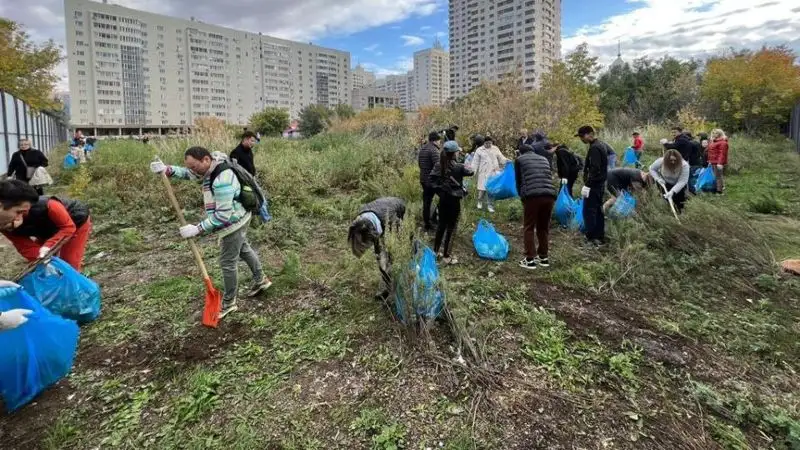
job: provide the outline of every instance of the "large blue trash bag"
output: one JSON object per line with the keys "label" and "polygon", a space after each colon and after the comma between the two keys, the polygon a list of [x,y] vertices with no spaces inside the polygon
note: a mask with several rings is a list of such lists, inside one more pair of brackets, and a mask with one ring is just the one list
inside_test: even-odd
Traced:
{"label": "large blue trash bag", "polygon": [[584,205],[584,198],[582,197],[575,202],[575,211],[570,222],[570,228],[573,230],[577,230],[583,233],[586,231],[585,227],[583,211]]}
{"label": "large blue trash bag", "polygon": [[11,412],[25,405],[49,386],[55,383],[69,373],[72,367],[78,341],[79,331],[78,325],[73,321],[63,319],[49,312],[35,299],[19,287],[2,287],[0,291],[0,312],[18,308],[32,310],[27,322],[12,330],[0,331],[0,394],[7,410]]}
{"label": "large blue trash bag", "polygon": [[637,155],[635,151],[632,147],[628,147],[625,152],[623,156],[623,167],[632,166],[636,167],[640,163]]}
{"label": "large blue trash bag", "polygon": [[502,261],[507,259],[509,251],[509,244],[506,238],[497,232],[492,224],[485,220],[481,219],[473,236],[473,244],[480,258],[498,261]]}
{"label": "large blue trash bag", "polygon": [[79,161],[71,154],[68,153],[65,157],[63,163],[63,168],[66,169],[71,169],[76,167],[79,165]]}
{"label": "large blue trash bag", "polygon": [[609,212],[612,217],[621,218],[626,218],[632,216],[634,213],[637,202],[636,198],[632,194],[625,190],[623,190],[621,194],[618,196],[616,201]]}
{"label": "large blue trash bag", "polygon": [[716,191],[716,178],[714,174],[713,167],[709,165],[702,169],[699,174],[695,186],[695,192],[710,191]]}
{"label": "large blue trash bag", "polygon": [[568,227],[574,214],[575,214],[576,202],[572,197],[569,192],[566,185],[563,185],[558,195],[554,208],[554,215],[558,223],[563,227]]}
{"label": "large blue trash bag", "polygon": [[74,320],[81,324],[85,324],[94,320],[99,316],[101,307],[101,294],[99,286],[93,281],[79,273],[67,263],[59,258],[53,257],[49,263],[37,266],[34,271],[24,277],[20,282],[27,292],[39,300],[43,306],[53,313],[68,319]]}
{"label": "large blue trash bag", "polygon": [[498,200],[513,198],[518,196],[516,186],[514,166],[512,162],[508,162],[503,170],[497,174],[488,178],[486,182],[486,190],[493,199]]}
{"label": "large blue trash bag", "polygon": [[[411,312],[418,317],[426,319],[434,319],[441,314],[444,304],[444,297],[439,287],[439,273],[436,261],[436,255],[430,248],[415,241],[415,255],[410,263],[409,268],[411,275],[410,280],[411,286],[397,286],[395,290],[395,306],[397,315],[400,321],[404,323],[408,320],[406,312]],[[411,305],[407,304],[408,299],[403,296],[407,292],[411,293]],[[402,284],[406,281],[401,279],[398,284]]]}

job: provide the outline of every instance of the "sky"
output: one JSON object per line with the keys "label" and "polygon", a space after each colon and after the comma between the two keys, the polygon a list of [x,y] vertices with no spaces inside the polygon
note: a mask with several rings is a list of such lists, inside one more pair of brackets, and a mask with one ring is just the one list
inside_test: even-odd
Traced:
{"label": "sky", "polygon": [[[681,58],[703,58],[734,48],[758,48],[764,45],[787,44],[800,54],[800,0],[562,0],[562,55],[586,41],[591,53],[599,57],[602,64],[609,65],[616,57],[618,44],[626,61],[645,56],[657,58],[666,55]],[[448,0],[440,0],[256,0],[110,0],[109,2],[136,9],[185,18],[191,15],[204,22],[295,40],[306,41],[351,52],[353,63],[358,63],[382,76],[401,73],[411,69],[414,52],[431,46],[437,38],[447,48]],[[63,0],[0,0],[0,16],[21,22],[34,40],[52,39],[61,45],[65,43]],[[66,90],[66,62],[56,69],[62,78],[58,89]]]}

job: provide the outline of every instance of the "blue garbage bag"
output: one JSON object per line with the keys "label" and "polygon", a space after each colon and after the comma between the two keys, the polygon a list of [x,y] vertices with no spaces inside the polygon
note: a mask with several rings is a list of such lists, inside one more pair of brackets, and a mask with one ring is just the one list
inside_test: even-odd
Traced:
{"label": "blue garbage bag", "polygon": [[638,167],[639,161],[638,156],[635,151],[632,147],[628,147],[625,152],[623,156],[623,167],[630,166]]}
{"label": "blue garbage bag", "polygon": [[508,162],[505,167],[500,173],[488,178],[486,182],[486,190],[491,197],[496,200],[500,200],[517,197],[518,195],[516,187],[515,174],[513,162]]}
{"label": "blue garbage bag", "polygon": [[557,221],[561,226],[565,227],[569,226],[573,216],[576,212],[576,202],[572,197],[569,192],[566,185],[563,185],[558,195],[554,208],[554,215]]}
{"label": "blue garbage bag", "polygon": [[74,320],[81,324],[85,324],[94,320],[99,316],[101,307],[101,294],[99,286],[93,281],[78,272],[67,263],[59,258],[53,257],[49,263],[37,266],[34,271],[24,277],[20,282],[27,292],[39,300],[43,306],[53,313],[68,319]]}
{"label": "blue garbage bag", "polygon": [[[441,314],[444,304],[444,297],[439,287],[439,273],[436,261],[436,255],[430,248],[415,241],[416,253],[409,266],[411,276],[408,280],[411,285],[405,285],[406,279],[398,279],[398,285],[395,290],[395,305],[397,316],[402,323],[406,323],[407,319],[406,315],[408,311],[421,318],[428,319],[434,319]],[[411,299],[405,298],[407,292],[411,293]],[[410,299],[411,305],[406,304]]]}
{"label": "blue garbage bag", "polygon": [[509,251],[509,244],[506,238],[497,232],[492,224],[485,220],[481,219],[473,236],[473,244],[480,258],[498,261],[502,261],[507,259]]}
{"label": "blue garbage bag", "polygon": [[78,342],[79,332],[78,325],[73,321],[64,319],[47,311],[39,302],[19,287],[2,287],[0,291],[0,312],[19,308],[32,310],[27,322],[12,330],[0,331],[0,394],[7,410],[11,412],[25,405],[48,387],[67,375],[71,370]]}
{"label": "blue garbage bag", "polygon": [[584,207],[584,198],[580,197],[575,203],[575,211],[570,222],[570,228],[573,230],[579,230],[582,234],[586,231],[585,227],[583,211]]}
{"label": "blue garbage bag", "polygon": [[67,154],[64,159],[63,164],[63,168],[66,169],[71,169],[76,167],[79,165],[79,161],[71,154]]}
{"label": "blue garbage bag", "polygon": [[632,194],[625,190],[623,190],[617,199],[610,211],[611,216],[619,218],[626,218],[632,216],[634,213],[637,202],[636,198]]}
{"label": "blue garbage bag", "polygon": [[716,178],[714,174],[713,167],[709,165],[702,169],[699,174],[695,186],[695,192],[710,191],[716,191]]}

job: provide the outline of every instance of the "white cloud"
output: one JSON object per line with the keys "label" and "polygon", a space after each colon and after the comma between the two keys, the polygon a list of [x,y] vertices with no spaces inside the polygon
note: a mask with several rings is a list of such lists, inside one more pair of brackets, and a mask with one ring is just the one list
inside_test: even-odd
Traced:
{"label": "white cloud", "polygon": [[426,31],[431,29],[431,26],[422,26],[421,28],[420,26],[420,31]]}
{"label": "white cloud", "polygon": [[402,35],[401,38],[402,38],[404,42],[403,46],[420,46],[424,44],[424,39],[418,36],[408,35]]}
{"label": "white cloud", "polygon": [[391,65],[387,66],[380,65],[368,62],[360,64],[366,69],[375,73],[378,78],[383,78],[389,75],[401,75],[405,74],[413,68],[413,57],[399,57]]}
{"label": "white cloud", "polygon": [[626,13],[610,17],[599,24],[586,26],[562,40],[562,53],[566,54],[583,42],[588,42],[590,53],[600,55],[600,62],[607,65],[616,58],[618,41],[621,47],[623,59],[628,61],[645,56],[657,58],[666,55],[681,58],[697,57],[701,58],[731,48],[758,48],[765,44],[772,45],[786,43],[800,50],[800,2],[796,0],[758,0],[751,2],[735,0],[628,0],[639,7]]}
{"label": "white cloud", "polygon": [[375,51],[379,46],[379,44],[372,44],[372,45],[365,47],[364,50],[368,52],[375,52]]}

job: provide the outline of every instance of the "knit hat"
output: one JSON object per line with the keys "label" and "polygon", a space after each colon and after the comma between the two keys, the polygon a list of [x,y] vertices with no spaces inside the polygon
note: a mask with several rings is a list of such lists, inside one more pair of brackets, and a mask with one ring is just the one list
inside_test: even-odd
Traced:
{"label": "knit hat", "polygon": [[461,151],[461,149],[456,141],[449,141],[445,142],[444,147],[445,152],[450,153],[455,153]]}

